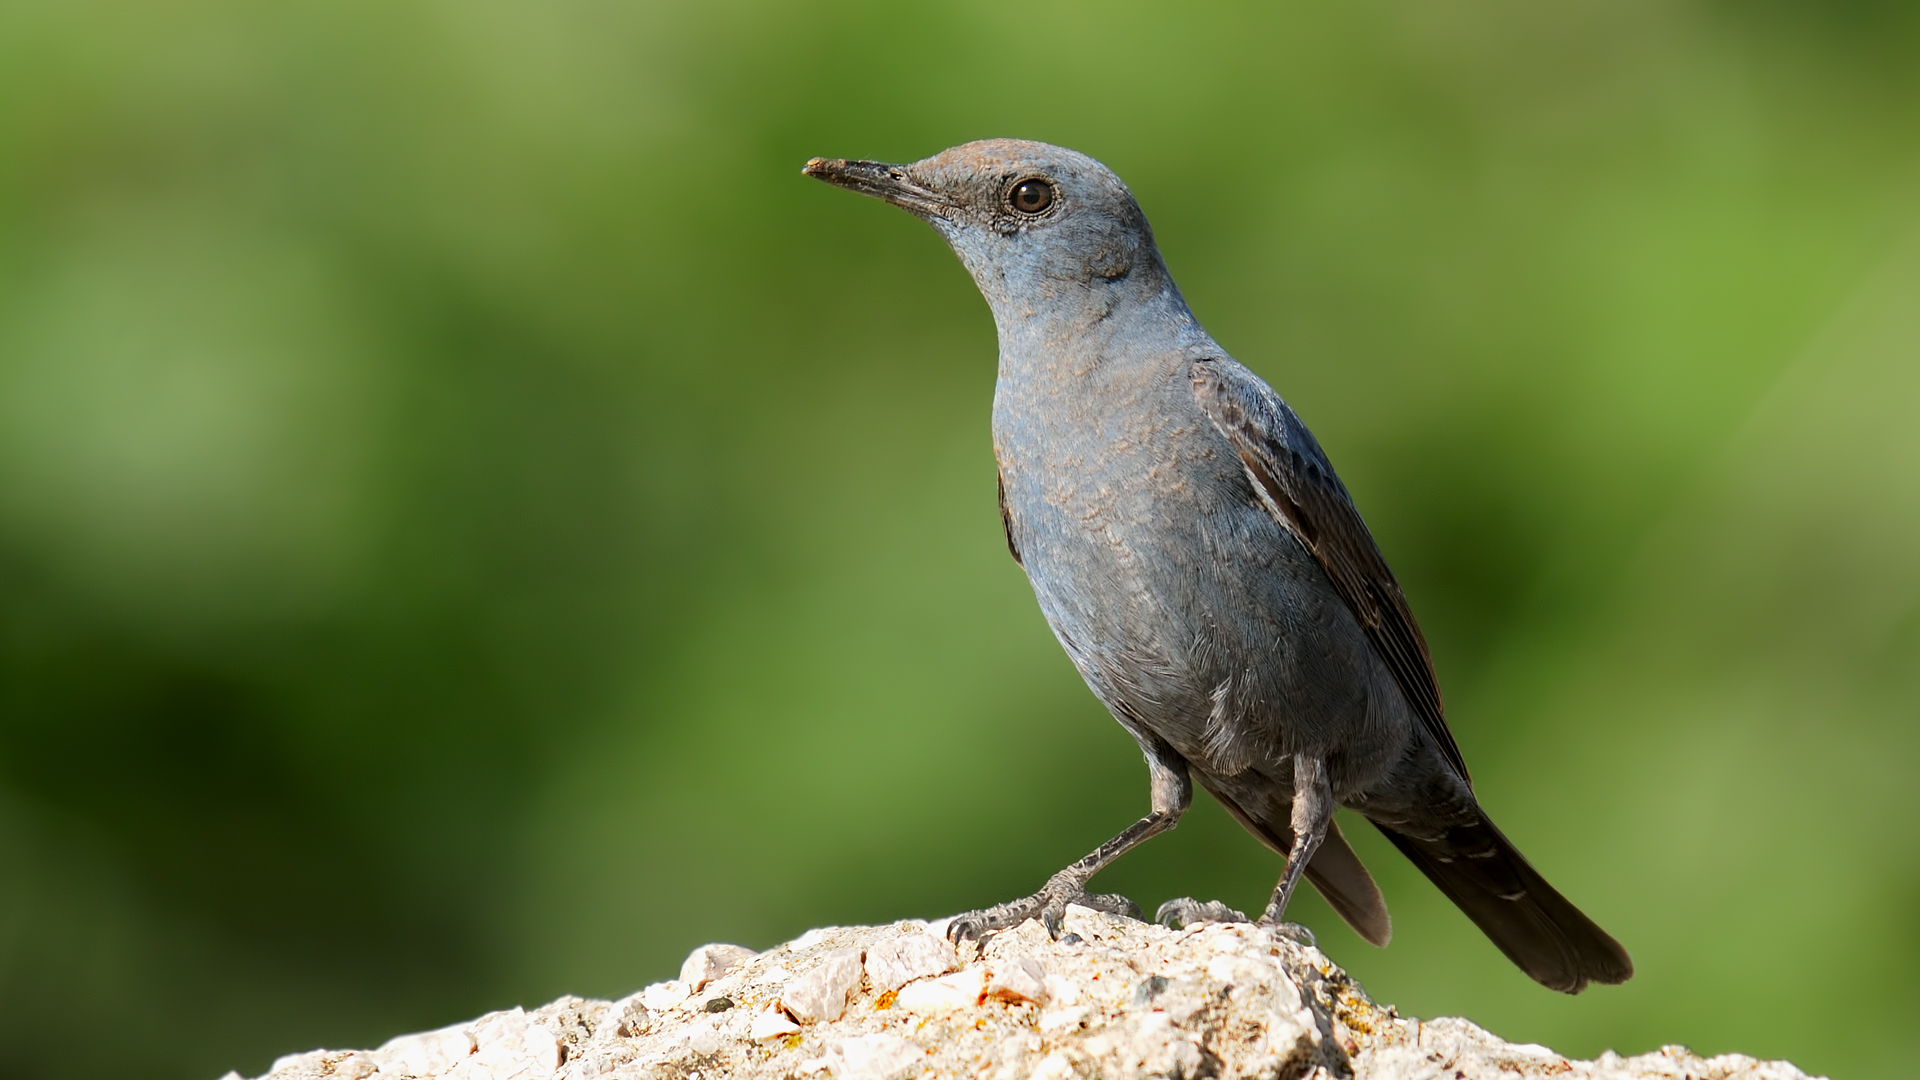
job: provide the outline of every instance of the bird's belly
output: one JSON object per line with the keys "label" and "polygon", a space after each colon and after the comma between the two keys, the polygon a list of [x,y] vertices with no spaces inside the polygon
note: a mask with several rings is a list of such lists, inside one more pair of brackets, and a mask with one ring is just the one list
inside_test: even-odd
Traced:
{"label": "bird's belly", "polygon": [[[1199,766],[1225,776],[1299,752],[1342,753],[1343,772],[1375,773],[1387,764],[1370,758],[1397,751],[1378,706],[1381,666],[1359,626],[1312,555],[1259,504],[1221,495],[1233,489],[1212,475],[1146,478],[1141,471],[1108,472],[1114,480],[1068,498],[1020,498],[1016,491],[1023,562],[1045,617],[1091,688],[1119,718],[1145,726]],[[1348,760],[1353,745],[1379,745],[1366,762]]]}

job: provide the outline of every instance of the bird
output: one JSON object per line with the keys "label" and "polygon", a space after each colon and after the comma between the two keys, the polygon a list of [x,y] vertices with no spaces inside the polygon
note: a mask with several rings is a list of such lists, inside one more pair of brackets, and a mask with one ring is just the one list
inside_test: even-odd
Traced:
{"label": "bird", "polygon": [[[1433,661],[1406,597],[1327,455],[1292,407],[1203,330],[1173,280],[1135,196],[1114,172],[1088,155],[1042,142],[996,138],[959,145],[912,164],[814,157],[803,175],[887,202],[928,222],[958,257],[992,310],[999,350],[991,425],[1003,534],[1054,635],[1091,691],[1140,746],[1149,772],[1150,812],[1027,896],[952,919],[948,936],[972,943],[1033,918],[1058,938],[1068,904],[1139,917],[1127,897],[1088,892],[1089,879],[1125,852],[1178,824],[1197,784],[1285,862],[1259,925],[1299,933],[1283,917],[1303,876],[1363,940],[1384,947],[1392,930],[1382,893],[1332,817],[1337,804],[1369,820],[1528,977],[1558,992],[1626,981],[1634,969],[1625,949],[1549,884],[1485,814],[1447,721]],[[1169,925],[1248,919],[1219,901],[1170,900],[1155,914]]]}

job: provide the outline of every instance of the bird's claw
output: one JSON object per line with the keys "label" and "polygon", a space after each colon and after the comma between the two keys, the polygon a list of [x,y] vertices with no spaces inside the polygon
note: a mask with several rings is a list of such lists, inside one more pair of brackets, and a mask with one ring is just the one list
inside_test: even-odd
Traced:
{"label": "bird's claw", "polygon": [[1156,921],[1173,929],[1180,929],[1202,923],[1242,923],[1253,922],[1262,928],[1307,947],[1317,947],[1316,939],[1310,930],[1302,925],[1264,917],[1253,921],[1245,914],[1218,901],[1200,901],[1190,898],[1177,898],[1164,902],[1155,914]]}
{"label": "bird's claw", "polygon": [[1191,898],[1175,898],[1162,903],[1156,913],[1154,920],[1174,930],[1201,923],[1245,923],[1251,921],[1247,915],[1218,901],[1201,901]]}
{"label": "bird's claw", "polygon": [[1073,905],[1137,920],[1142,919],[1142,911],[1132,900],[1120,894],[1093,894],[1077,887],[1057,887],[1050,883],[1038,893],[989,908],[956,916],[947,926],[947,938],[956,945],[971,941],[978,945],[989,935],[1014,927],[1030,919],[1038,919],[1053,940],[1060,940],[1066,908]]}
{"label": "bird's claw", "polygon": [[1317,940],[1310,929],[1301,924],[1268,919],[1263,917],[1256,925],[1308,948],[1317,948]]}

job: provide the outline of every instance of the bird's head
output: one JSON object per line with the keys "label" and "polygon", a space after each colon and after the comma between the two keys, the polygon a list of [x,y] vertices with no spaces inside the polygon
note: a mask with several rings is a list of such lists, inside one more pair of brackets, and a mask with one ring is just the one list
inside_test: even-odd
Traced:
{"label": "bird's head", "polygon": [[814,158],[802,170],[809,177],[888,201],[928,221],[949,243],[998,314],[1062,296],[1074,290],[1153,277],[1156,286],[1165,275],[1146,219],[1126,185],[1105,165],[1079,152],[1039,142],[999,139],[967,143],[906,166],[859,160]]}

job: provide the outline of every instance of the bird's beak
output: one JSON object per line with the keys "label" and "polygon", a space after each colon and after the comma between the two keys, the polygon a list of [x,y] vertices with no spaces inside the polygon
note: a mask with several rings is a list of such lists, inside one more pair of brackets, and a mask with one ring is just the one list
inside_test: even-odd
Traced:
{"label": "bird's beak", "polygon": [[923,217],[944,217],[952,205],[937,193],[913,181],[903,166],[862,160],[828,159],[816,157],[809,160],[803,168],[803,174],[833,185],[878,198]]}

